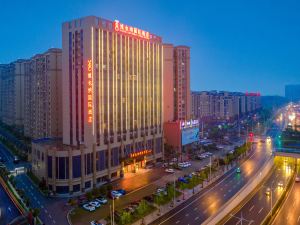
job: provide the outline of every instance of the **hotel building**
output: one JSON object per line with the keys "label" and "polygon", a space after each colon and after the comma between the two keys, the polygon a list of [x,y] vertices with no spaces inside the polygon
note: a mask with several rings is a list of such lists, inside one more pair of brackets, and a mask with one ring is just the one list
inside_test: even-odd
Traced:
{"label": "hotel building", "polygon": [[40,169],[35,171],[38,176],[45,178],[49,189],[61,194],[84,191],[98,185],[121,176],[125,173],[135,171],[145,166],[147,162],[154,161],[163,157],[162,132],[162,80],[163,62],[162,41],[160,37],[134,27],[123,24],[118,21],[112,21],[92,16],[91,16],[64,23],[62,27],[63,50],[62,61],[63,79],[62,77],[63,129],[62,140],[36,140],[33,146],[36,155],[43,154],[44,160],[40,160]]}

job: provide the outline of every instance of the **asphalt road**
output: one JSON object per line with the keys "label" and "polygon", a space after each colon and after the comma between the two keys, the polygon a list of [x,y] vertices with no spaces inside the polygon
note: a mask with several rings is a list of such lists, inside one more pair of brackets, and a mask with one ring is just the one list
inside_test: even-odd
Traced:
{"label": "asphalt road", "polygon": [[15,218],[21,215],[17,208],[15,206],[9,197],[6,193],[2,186],[0,184],[0,224],[7,224]]}
{"label": "asphalt road", "polygon": [[[244,204],[240,210],[238,210],[233,216],[232,214],[230,219],[224,224],[229,225],[234,225],[239,224],[242,220],[244,224],[259,225],[263,221],[270,211],[272,203],[273,205],[277,202],[283,191],[283,189],[278,186],[279,181],[283,183],[283,187],[287,187],[286,186],[288,182],[288,178],[287,174],[292,174],[292,165],[283,167],[275,168],[272,173],[259,188],[253,196]],[[272,192],[272,202],[271,204],[271,195],[267,196],[266,194],[267,188],[270,188]],[[286,224],[285,222],[280,224]]]}
{"label": "asphalt road", "polygon": [[295,182],[292,187],[287,199],[285,201],[275,219],[272,225],[278,225],[287,224],[296,225],[296,224],[300,225],[300,182]]}
{"label": "asphalt road", "polygon": [[[212,215],[216,213],[222,205],[237,193],[249,180],[252,177],[258,172],[270,156],[271,152],[271,147],[266,143],[255,146],[249,158],[240,166],[242,172],[237,174],[235,169],[228,171],[222,178],[218,180],[214,186],[197,194],[182,204],[172,210],[152,223],[150,224],[178,224],[189,225],[193,224],[197,225],[203,222]],[[274,137],[279,131],[279,129],[270,129],[266,135]]]}
{"label": "asphalt road", "polygon": [[[33,185],[31,181],[25,173],[19,173],[15,174],[15,178],[17,187],[25,191],[26,195],[30,199],[31,207],[40,209],[40,217],[44,223],[48,225],[55,224],[62,224],[60,225],[68,224],[67,222],[66,215],[67,209],[64,205],[66,201],[65,199],[55,199],[46,197],[40,193],[40,191]],[[5,160],[4,164],[11,172],[17,167],[29,167],[29,163],[25,162],[21,162],[17,164],[13,163],[14,156],[6,149],[7,148],[0,143],[0,154],[1,158]],[[0,198],[0,207],[7,209],[12,208],[11,205],[13,204],[10,200],[5,201]],[[1,221],[0,219],[0,224],[2,224]],[[59,211],[61,213],[56,213]],[[8,213],[5,215],[9,215]]]}

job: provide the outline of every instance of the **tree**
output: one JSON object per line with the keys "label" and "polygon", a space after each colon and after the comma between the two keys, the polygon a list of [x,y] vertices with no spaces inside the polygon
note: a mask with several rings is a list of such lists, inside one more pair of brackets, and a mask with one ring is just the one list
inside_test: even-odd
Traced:
{"label": "tree", "polygon": [[141,200],[141,201],[138,206],[137,209],[136,209],[139,216],[143,216],[147,211],[148,209],[148,205],[145,200]]}
{"label": "tree", "polygon": [[35,218],[39,216],[40,212],[40,209],[38,208],[33,208],[32,211],[33,218],[34,216]]}
{"label": "tree", "polygon": [[108,192],[107,189],[108,188],[104,185],[102,185],[99,189],[99,194],[103,196],[106,196]]}
{"label": "tree", "polygon": [[130,213],[129,212],[123,211],[120,216],[120,224],[123,225],[130,224],[132,220],[132,217]]}

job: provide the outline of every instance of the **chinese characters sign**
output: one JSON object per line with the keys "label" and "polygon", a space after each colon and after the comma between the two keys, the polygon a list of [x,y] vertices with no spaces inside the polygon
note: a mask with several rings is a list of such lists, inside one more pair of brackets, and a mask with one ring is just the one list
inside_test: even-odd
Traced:
{"label": "chinese characters sign", "polygon": [[133,153],[130,154],[130,158],[134,158],[139,156],[143,156],[151,153],[153,151],[151,150],[144,150],[139,152]]}
{"label": "chinese characters sign", "polygon": [[129,34],[135,36],[146,39],[150,39],[150,35],[149,32],[144,31],[134,27],[123,24],[116,20],[115,22],[114,20],[113,26],[115,31],[118,32]]}
{"label": "chinese characters sign", "polygon": [[92,123],[93,119],[93,87],[92,70],[92,60],[89,59],[87,65],[87,90],[88,96],[87,100],[88,118],[88,123]]}

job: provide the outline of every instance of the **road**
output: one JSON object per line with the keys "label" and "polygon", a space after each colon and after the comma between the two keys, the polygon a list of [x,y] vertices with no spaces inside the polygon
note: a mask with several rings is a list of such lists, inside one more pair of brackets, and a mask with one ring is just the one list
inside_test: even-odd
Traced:
{"label": "road", "polygon": [[287,199],[285,201],[279,212],[276,217],[272,225],[292,224],[300,224],[300,198],[300,183],[298,182],[299,183],[294,183],[294,184]]}
{"label": "road", "polygon": [[[65,206],[66,199],[56,199],[48,198],[41,194],[39,190],[32,183],[28,176],[24,173],[15,174],[15,179],[17,187],[24,190],[26,194],[26,196],[30,199],[30,203],[32,208],[40,208],[40,217],[44,223],[48,225],[55,224],[68,224],[66,218],[67,209]],[[16,164],[13,163],[14,156],[6,149],[7,148],[0,143],[0,154],[1,158],[5,160],[4,164],[10,171],[14,171],[15,167],[30,167],[29,163],[23,162]],[[0,200],[0,206],[6,208],[10,207],[10,201],[3,201],[3,205],[1,205],[1,198]],[[61,213],[57,213],[58,209]]]}
{"label": "road", "polygon": [[[169,212],[152,223],[150,224],[178,224],[176,225],[185,224],[193,224],[197,225],[204,221],[212,215],[216,213],[224,203],[230,199],[249,181],[249,179],[259,172],[260,169],[270,156],[271,154],[271,148],[266,144],[259,144],[255,147],[251,153],[250,157],[240,166],[241,170],[241,174],[237,174],[234,169],[227,172],[223,178],[217,181],[217,183],[212,187],[197,194],[184,203],[178,206]],[[267,131],[267,136],[276,136],[279,130],[278,128]]]}
{"label": "road", "polygon": [[13,203],[9,197],[6,193],[2,186],[0,184],[0,224],[7,224],[15,218],[21,215],[20,213]]}
{"label": "road", "polygon": [[[243,223],[248,224],[255,225],[259,225],[263,221],[270,211],[271,207],[271,203],[273,206],[277,201],[281,195],[288,182],[288,179],[292,172],[293,165],[289,165],[285,164],[284,166],[277,167],[272,171],[270,176],[266,178],[265,182],[260,186],[252,197],[233,215],[232,214],[230,219],[224,224],[229,225],[235,225],[239,223],[243,220]],[[267,188],[270,188],[272,192],[272,200],[271,197],[271,193],[268,197],[266,194]],[[280,188],[278,185],[279,182],[283,183],[283,188]],[[285,222],[280,224],[286,224]]]}

